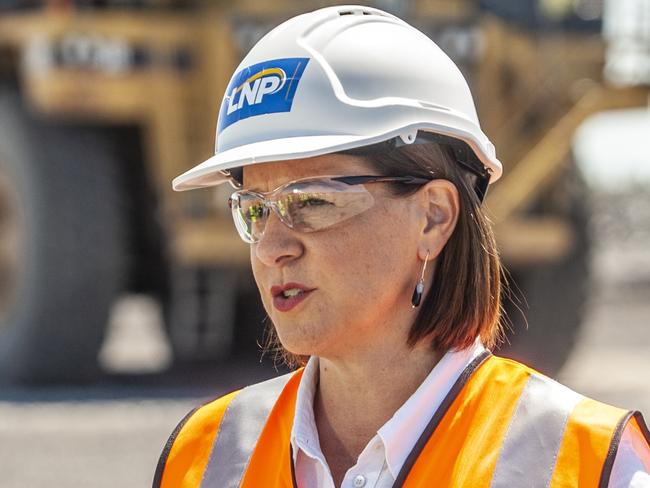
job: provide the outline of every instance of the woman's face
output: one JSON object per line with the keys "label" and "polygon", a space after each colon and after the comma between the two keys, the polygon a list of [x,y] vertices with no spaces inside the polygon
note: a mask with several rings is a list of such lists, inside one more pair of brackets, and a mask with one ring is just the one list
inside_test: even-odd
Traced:
{"label": "woman's face", "polygon": [[[417,312],[411,308],[410,300],[421,271],[422,260],[418,258],[418,237],[421,230],[412,197],[389,197],[385,183],[372,183],[365,186],[375,199],[375,205],[363,213],[320,231],[303,233],[287,228],[272,211],[259,242],[251,245],[251,264],[264,306],[284,347],[292,353],[325,357],[344,357],[361,352],[361,348],[380,348],[397,340],[405,343],[409,328]],[[371,175],[376,173],[362,159],[341,155],[327,155],[306,159],[253,165],[244,168],[244,187],[251,190],[268,192],[291,180],[322,175]],[[301,284],[311,290],[298,304],[289,310],[275,304],[272,287],[281,287],[288,283]]]}

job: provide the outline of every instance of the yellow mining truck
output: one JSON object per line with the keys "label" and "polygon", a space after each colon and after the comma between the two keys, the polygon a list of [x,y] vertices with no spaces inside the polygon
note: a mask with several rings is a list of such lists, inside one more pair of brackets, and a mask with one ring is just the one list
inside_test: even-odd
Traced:
{"label": "yellow mining truck", "polygon": [[[317,1],[241,1],[195,2],[133,0],[24,2],[0,0],[0,379],[7,381],[38,381],[93,378],[111,304],[119,293],[130,291],[153,294],[160,299],[171,344],[178,361],[215,359],[229,353],[238,341],[254,343],[264,316],[249,271],[247,246],[238,240],[226,206],[228,187],[177,194],[171,191],[172,178],[212,153],[217,108],[231,73],[252,44],[273,26],[296,13],[325,5]],[[610,103],[618,106],[643,104],[645,93],[629,89],[610,94],[600,81],[604,54],[597,14],[589,22],[556,7],[547,16],[538,2],[411,0],[370,2],[405,18],[435,39],[461,66],[474,88],[484,129],[494,142],[506,167],[504,179],[491,190],[487,203],[493,214],[502,251],[521,299],[506,305],[515,332],[509,353],[526,359],[546,371],[556,371],[569,353],[579,326],[589,279],[588,211],[586,190],[570,161],[571,134],[584,117]]]}

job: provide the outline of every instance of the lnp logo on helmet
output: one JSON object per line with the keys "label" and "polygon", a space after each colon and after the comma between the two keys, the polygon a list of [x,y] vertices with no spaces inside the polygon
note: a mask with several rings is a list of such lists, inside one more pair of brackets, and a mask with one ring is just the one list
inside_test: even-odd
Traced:
{"label": "lnp logo on helmet", "polygon": [[219,117],[219,131],[238,121],[253,116],[272,113],[287,112],[291,110],[294,95],[309,58],[285,58],[262,62],[243,69],[234,75],[226,91]]}

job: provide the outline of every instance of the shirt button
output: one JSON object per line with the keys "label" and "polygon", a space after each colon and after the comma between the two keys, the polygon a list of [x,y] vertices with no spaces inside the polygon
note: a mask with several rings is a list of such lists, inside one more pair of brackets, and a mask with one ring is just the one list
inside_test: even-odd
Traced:
{"label": "shirt button", "polygon": [[366,478],[362,475],[357,475],[353,480],[353,484],[355,488],[360,488],[364,486],[366,482]]}

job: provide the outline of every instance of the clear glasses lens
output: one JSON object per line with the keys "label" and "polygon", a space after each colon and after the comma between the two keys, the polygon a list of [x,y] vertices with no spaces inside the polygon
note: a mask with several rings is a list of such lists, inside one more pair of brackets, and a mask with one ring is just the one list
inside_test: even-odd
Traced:
{"label": "clear glasses lens", "polygon": [[348,185],[344,183],[327,179],[312,179],[295,182],[277,190],[265,200],[259,194],[243,191],[235,192],[232,198],[232,211],[236,226],[243,240],[249,243],[257,242],[262,235],[271,210],[273,210],[283,223],[292,229],[302,232],[313,232],[327,228],[364,212],[374,205],[374,197],[361,185]]}
{"label": "clear glasses lens", "polygon": [[268,211],[263,202],[257,195],[237,192],[232,197],[231,203],[233,218],[236,227],[242,239],[246,242],[251,243],[256,241],[253,236],[258,235],[263,231],[262,222],[265,222]]}

